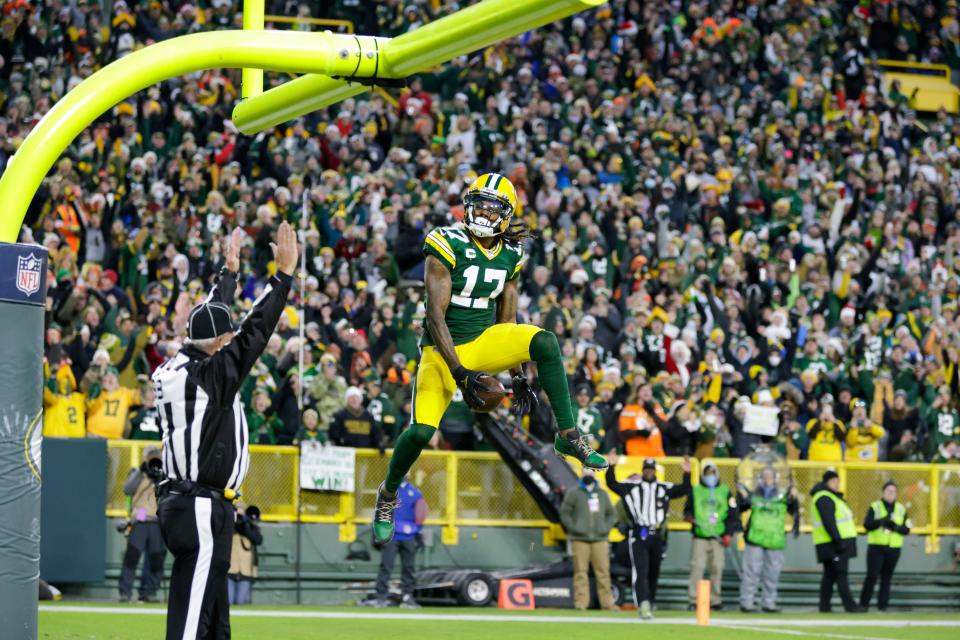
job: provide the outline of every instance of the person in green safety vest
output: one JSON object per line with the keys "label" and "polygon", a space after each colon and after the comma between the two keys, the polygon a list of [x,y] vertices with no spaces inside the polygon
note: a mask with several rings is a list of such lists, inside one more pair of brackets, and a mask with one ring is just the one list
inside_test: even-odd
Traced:
{"label": "person in green safety vest", "polygon": [[897,502],[897,486],[891,479],[883,485],[882,499],[872,503],[867,511],[864,526],[868,533],[867,572],[860,598],[860,607],[868,608],[877,579],[881,580],[878,598],[878,607],[880,611],[886,611],[889,603],[892,577],[899,559],[904,536],[910,532],[906,509],[903,504]]}
{"label": "person in green safety vest", "polygon": [[740,592],[740,608],[742,612],[755,612],[754,600],[758,585],[762,588],[761,604],[763,612],[776,613],[780,611],[776,604],[779,579],[784,560],[786,514],[797,517],[798,510],[797,491],[792,485],[786,495],[781,494],[777,484],[776,471],[771,467],[766,467],[761,471],[760,478],[753,492],[748,492],[746,486],[740,485],[736,504],[740,513],[750,511],[750,518],[746,526],[745,537],[746,545],[743,553]]}
{"label": "person in green safety vest", "polygon": [[725,562],[724,551],[729,545],[738,525],[738,518],[735,499],[727,486],[721,484],[717,467],[712,463],[708,462],[703,465],[700,484],[693,487],[684,511],[687,520],[691,522],[693,535],[688,592],[689,609],[695,609],[697,584],[702,578],[708,561],[710,565],[711,595],[711,609],[722,610],[721,580]]}
{"label": "person in green safety vest", "polygon": [[849,585],[848,570],[849,560],[857,555],[856,537],[857,533],[852,513],[839,490],[839,476],[834,470],[828,470],[823,473],[822,481],[814,486],[812,490],[813,541],[816,547],[817,559],[825,566],[821,580],[819,606],[819,612],[831,612],[831,602],[834,584],[836,584],[846,612],[857,613],[864,611],[853,598]]}

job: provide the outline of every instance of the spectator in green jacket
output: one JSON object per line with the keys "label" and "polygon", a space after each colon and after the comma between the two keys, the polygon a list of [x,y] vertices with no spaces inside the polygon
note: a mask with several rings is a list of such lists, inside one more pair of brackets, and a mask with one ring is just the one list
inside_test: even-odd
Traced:
{"label": "spectator in green jacket", "polygon": [[685,509],[685,514],[692,523],[693,536],[689,578],[688,595],[689,608],[693,610],[696,606],[697,583],[702,579],[709,561],[711,588],[711,609],[718,610],[723,609],[721,585],[725,561],[724,552],[730,545],[732,537],[738,526],[738,518],[735,499],[727,486],[720,483],[719,471],[714,463],[706,462],[703,467],[699,485],[693,487]]}
{"label": "spectator in green jacket", "polygon": [[270,396],[264,389],[257,389],[253,395],[253,408],[247,407],[247,421],[251,444],[276,444],[276,434],[283,429],[283,423],[276,415],[266,416],[272,402]]}
{"label": "spectator in green jacket", "polygon": [[740,608],[742,612],[755,612],[754,601],[758,584],[762,589],[762,611],[775,614],[780,611],[776,604],[779,578],[784,560],[786,514],[796,518],[798,513],[797,491],[792,485],[785,496],[778,489],[776,471],[771,467],[765,467],[760,473],[760,478],[752,492],[743,485],[738,485],[737,507],[740,513],[750,512],[750,518],[746,525],[745,538],[746,543],[742,558],[742,572],[740,590]]}
{"label": "spectator in green jacket", "polygon": [[608,536],[617,519],[617,514],[608,495],[598,484],[592,470],[585,468],[581,482],[566,493],[561,506],[561,522],[570,540],[574,571],[573,581],[574,607],[582,611],[588,607],[590,598],[588,574],[589,568],[593,567],[601,608],[610,610],[615,608],[611,589]]}
{"label": "spectator in green jacket", "polygon": [[325,432],[319,430],[319,417],[317,411],[313,409],[307,409],[303,412],[302,425],[297,437],[297,442],[311,441],[323,444],[327,443],[327,436]]}

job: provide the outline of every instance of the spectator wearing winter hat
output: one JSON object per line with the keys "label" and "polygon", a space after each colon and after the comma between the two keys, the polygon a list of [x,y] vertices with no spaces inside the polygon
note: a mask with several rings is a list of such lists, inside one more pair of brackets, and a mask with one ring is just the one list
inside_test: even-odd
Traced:
{"label": "spectator wearing winter hat", "polygon": [[363,405],[363,392],[360,388],[352,386],[347,388],[345,395],[346,407],[335,414],[331,423],[328,435],[330,442],[336,446],[379,449],[382,453],[384,449],[380,428],[375,418]]}

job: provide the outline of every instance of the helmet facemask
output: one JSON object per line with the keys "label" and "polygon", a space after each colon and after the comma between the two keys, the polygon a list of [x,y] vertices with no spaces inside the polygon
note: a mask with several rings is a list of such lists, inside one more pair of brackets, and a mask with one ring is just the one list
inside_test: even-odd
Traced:
{"label": "helmet facemask", "polygon": [[[467,229],[474,235],[478,237],[493,237],[505,232],[513,212],[511,205],[501,197],[483,193],[471,193],[464,199],[465,209],[465,220]],[[492,220],[484,215],[479,215],[477,211],[491,212],[497,216]]]}

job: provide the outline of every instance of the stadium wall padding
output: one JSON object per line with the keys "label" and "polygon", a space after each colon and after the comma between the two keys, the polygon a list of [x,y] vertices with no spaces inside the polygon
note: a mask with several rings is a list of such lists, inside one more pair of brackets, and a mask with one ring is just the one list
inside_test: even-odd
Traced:
{"label": "stadium wall padding", "polygon": [[103,581],[105,573],[105,548],[101,542],[106,535],[106,521],[102,515],[106,498],[106,479],[103,470],[108,467],[106,441],[98,439],[70,440],[51,438],[44,440],[42,451],[47,466],[43,484],[42,497],[41,555],[40,570],[44,580],[57,586],[67,583],[86,583]]}
{"label": "stadium wall padding", "polygon": [[0,410],[0,628],[4,637],[28,640],[37,638],[37,611],[40,543],[40,519],[42,415],[44,307],[46,299],[47,251],[40,246],[0,243]]}

